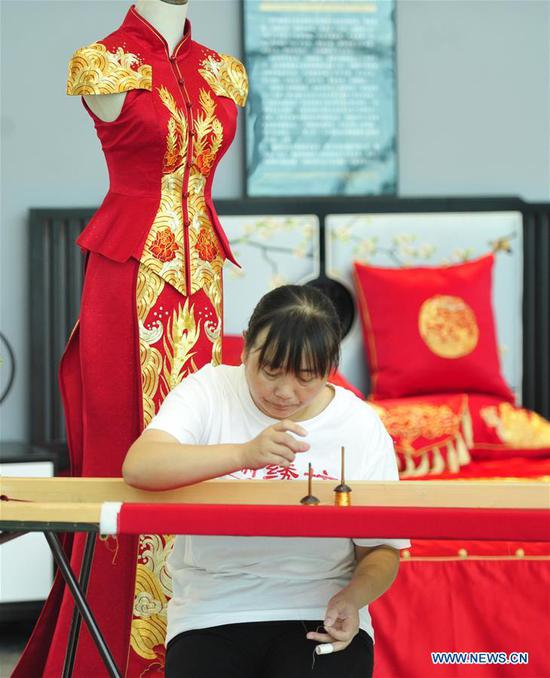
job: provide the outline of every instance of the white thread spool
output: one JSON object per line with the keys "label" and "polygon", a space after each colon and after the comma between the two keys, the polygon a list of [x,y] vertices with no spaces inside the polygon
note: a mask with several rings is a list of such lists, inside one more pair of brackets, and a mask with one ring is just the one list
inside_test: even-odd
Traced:
{"label": "white thread spool", "polygon": [[329,654],[334,652],[334,647],[332,643],[328,643],[324,644],[320,644],[316,646],[315,651],[317,655],[322,655]]}

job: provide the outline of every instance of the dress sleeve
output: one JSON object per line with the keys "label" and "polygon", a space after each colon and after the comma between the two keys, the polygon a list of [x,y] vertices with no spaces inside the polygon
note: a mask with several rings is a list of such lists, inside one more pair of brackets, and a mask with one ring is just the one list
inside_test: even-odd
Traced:
{"label": "dress sleeve", "polygon": [[199,72],[211,87],[215,94],[230,98],[239,106],[244,107],[246,103],[248,95],[248,78],[244,65],[237,59],[229,55],[214,53],[202,61]]}
{"label": "dress sleeve", "polygon": [[207,443],[207,436],[214,407],[213,398],[217,390],[210,387],[212,366],[206,366],[198,372],[187,377],[167,395],[160,408],[145,430],[161,430],[170,434],[183,444],[193,444],[198,445]]}
{"label": "dress sleeve", "polygon": [[95,95],[120,93],[136,89],[152,90],[152,68],[133,53],[124,51],[121,47],[108,47],[99,41],[88,46],[80,48],[74,53],[69,63],[66,91],[68,95]]}
{"label": "dress sleeve", "polygon": [[[371,414],[368,439],[371,453],[365,462],[362,480],[398,481],[399,477],[393,442],[379,417],[368,404],[362,403],[368,407]],[[359,546],[369,547],[385,545],[398,549],[410,548],[411,544],[409,539],[387,539],[386,538],[353,539],[353,542]]]}

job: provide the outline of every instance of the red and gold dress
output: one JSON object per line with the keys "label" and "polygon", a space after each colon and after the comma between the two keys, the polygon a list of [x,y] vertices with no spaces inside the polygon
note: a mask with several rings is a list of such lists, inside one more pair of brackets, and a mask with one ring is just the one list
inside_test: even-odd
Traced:
{"label": "red and gold dress", "polygon": [[[184,36],[170,57],[165,39],[132,6],[119,29],[104,39],[78,50],[70,60],[67,93],[71,95],[96,95],[127,92],[121,114],[114,122],[102,122],[83,102],[92,118],[108,164],[110,186],[106,198],[77,241],[88,257],[79,320],[71,336],[61,364],[60,378],[66,414],[72,474],[88,476],[119,476],[126,451],[153,415],[168,392],[191,372],[210,362],[221,362],[222,320],[222,270],[225,259],[234,259],[212,203],[211,190],[215,168],[236,135],[237,105],[244,106],[247,95],[247,78],[243,65],[231,56],[218,53],[192,40],[190,22],[186,21]],[[163,675],[165,615],[171,585],[164,566],[171,538],[147,534],[138,540],[126,537],[98,541],[88,592],[91,606],[120,670],[128,676]],[[14,676],[61,676],[73,604],[70,596],[57,581]],[[86,628],[83,624],[74,667],[74,676],[96,678],[106,673]],[[85,540],[78,534],[72,547],[72,564],[78,570]]]}

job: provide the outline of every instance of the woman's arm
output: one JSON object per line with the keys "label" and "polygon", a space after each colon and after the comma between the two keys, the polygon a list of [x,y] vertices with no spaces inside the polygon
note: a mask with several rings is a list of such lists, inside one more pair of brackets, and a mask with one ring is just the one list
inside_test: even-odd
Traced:
{"label": "woman's arm", "polygon": [[140,489],[155,490],[164,490],[191,484],[231,473],[243,467],[243,445],[235,444],[211,445],[199,445],[181,444],[175,437],[161,430],[151,429],[143,432],[130,448],[123,463],[122,476],[127,483]]}
{"label": "woman's arm", "polygon": [[306,432],[301,426],[290,420],[283,420],[265,429],[255,438],[247,443],[206,445],[182,444],[173,436],[159,429],[145,430],[129,449],[123,464],[122,472],[124,480],[130,485],[146,490],[164,490],[196,483],[228,474],[244,468],[257,469],[272,464],[288,466],[294,461],[296,453],[307,451],[310,445],[295,439],[287,431],[291,431],[300,436],[304,436]]}
{"label": "woman's arm", "polygon": [[324,643],[332,643],[334,651],[344,650],[359,631],[359,610],[375,600],[389,588],[397,576],[400,556],[398,550],[384,545],[373,547],[362,547],[355,545],[357,564],[350,583],[329,601],[325,615],[324,626],[327,633],[308,632],[307,638]]}
{"label": "woman's arm", "polygon": [[355,570],[350,583],[338,595],[342,594],[356,605],[358,610],[369,604],[382,595],[391,585],[395,579],[399,570],[400,556],[399,550],[383,545],[372,547],[363,547],[355,545],[356,558],[357,562]]}

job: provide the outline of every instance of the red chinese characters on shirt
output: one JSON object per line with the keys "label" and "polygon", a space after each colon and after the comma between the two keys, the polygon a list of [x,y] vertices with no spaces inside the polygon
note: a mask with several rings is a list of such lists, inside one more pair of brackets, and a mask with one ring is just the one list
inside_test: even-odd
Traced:
{"label": "red chinese characters on shirt", "polygon": [[299,475],[294,465],[292,463],[289,467],[285,467],[277,465],[268,465],[265,469],[266,472],[262,479],[269,480],[277,479],[286,480],[291,480],[299,477]]}
{"label": "red chinese characters on shirt", "polygon": [[[265,471],[261,476],[257,475],[264,469],[242,469],[240,473],[245,476],[251,479],[260,478],[264,480],[293,480],[298,478],[300,474],[292,463],[289,467],[284,467],[274,464],[265,466]],[[317,473],[313,472],[313,477],[323,480],[339,480],[332,476],[324,469]],[[301,474],[304,478],[308,478],[308,472],[306,471]],[[230,473],[231,477],[239,478],[242,477]]]}

